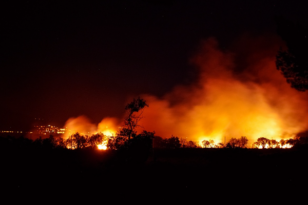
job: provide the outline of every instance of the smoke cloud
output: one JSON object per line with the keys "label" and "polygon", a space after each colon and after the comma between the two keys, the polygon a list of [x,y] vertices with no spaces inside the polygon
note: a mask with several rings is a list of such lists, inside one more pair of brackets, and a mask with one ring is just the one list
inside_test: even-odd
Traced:
{"label": "smoke cloud", "polygon": [[109,117],[105,118],[97,125],[96,125],[89,120],[86,116],[78,116],[80,117],[72,118],[68,119],[65,125],[66,129],[66,131],[63,137],[66,139],[73,134],[77,133],[77,132],[83,135],[87,135],[89,136],[93,134],[100,133],[102,133],[108,136],[111,136],[116,134],[118,122],[118,119]]}
{"label": "smoke cloud", "polygon": [[220,50],[216,39],[209,39],[204,41],[199,52],[191,61],[200,71],[199,79],[192,86],[178,86],[170,93],[161,98],[149,95],[143,95],[149,105],[144,111],[144,117],[141,122],[142,128],[151,131],[155,131],[157,135],[164,137],[178,136],[178,137],[199,142],[203,140],[213,140],[217,143],[227,141],[233,137],[238,138],[245,135],[249,140],[250,145],[260,137],[272,139],[290,138],[300,131],[307,129],[307,95],[291,88],[284,78],[275,67],[275,55],[278,48],[278,42],[265,39],[244,39],[235,47],[236,52],[228,52]]}
{"label": "smoke cloud", "polygon": [[[307,109],[307,94],[291,88],[284,78],[275,67],[275,56],[278,49],[279,41],[275,38],[250,38],[244,37],[229,51],[219,49],[217,40],[210,38],[202,43],[198,52],[191,60],[192,64],[199,69],[199,76],[195,83],[188,86],[176,86],[173,91],[160,98],[148,94],[142,95],[149,106],[143,110],[143,116],[138,130],[155,131],[156,135],[166,138],[173,136],[199,142],[203,140],[213,140],[217,143],[227,141],[231,138],[247,137],[249,146],[260,137],[279,140],[292,137],[297,133],[307,129],[308,122],[306,117]],[[70,118],[65,126],[72,131],[88,133],[110,130],[116,133],[121,121],[114,118],[105,118],[98,126],[94,125],[85,117]]]}

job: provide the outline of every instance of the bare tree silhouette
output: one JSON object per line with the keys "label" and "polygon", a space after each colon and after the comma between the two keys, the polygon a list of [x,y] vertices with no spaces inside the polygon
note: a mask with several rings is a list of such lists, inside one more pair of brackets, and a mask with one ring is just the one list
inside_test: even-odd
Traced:
{"label": "bare tree silhouette", "polygon": [[135,128],[138,126],[138,123],[141,118],[142,112],[140,114],[139,111],[140,111],[145,107],[147,106],[148,107],[145,100],[139,97],[137,99],[133,99],[133,101],[127,104],[125,108],[125,109],[128,113],[127,116],[124,121],[125,125],[125,127],[120,130],[120,134],[124,136],[128,136],[128,141],[130,141],[131,137],[135,136],[136,134]]}

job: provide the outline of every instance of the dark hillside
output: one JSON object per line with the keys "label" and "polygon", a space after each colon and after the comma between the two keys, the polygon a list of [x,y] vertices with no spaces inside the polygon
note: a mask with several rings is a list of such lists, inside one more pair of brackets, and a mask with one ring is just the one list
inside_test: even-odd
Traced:
{"label": "dark hillside", "polygon": [[[219,200],[224,200],[234,196],[259,200],[256,196],[261,193],[265,194],[276,200],[280,193],[289,193],[283,197],[296,197],[301,191],[305,191],[308,180],[308,170],[307,166],[308,149],[270,149],[266,150],[250,149],[202,149],[198,148],[176,149],[153,149],[146,162],[139,159],[146,159],[126,150],[110,150],[104,151],[91,148],[72,150],[42,146],[37,146],[26,139],[20,138],[14,142],[14,138],[2,138],[0,153],[1,166],[2,190],[12,193],[21,194],[29,194],[30,198],[42,194],[57,200],[64,196],[73,199],[86,198],[107,200],[117,200],[122,199],[133,200],[132,196],[149,198],[162,199],[166,197],[177,200],[199,200],[199,197],[212,198]],[[128,194],[129,198],[125,198]]]}

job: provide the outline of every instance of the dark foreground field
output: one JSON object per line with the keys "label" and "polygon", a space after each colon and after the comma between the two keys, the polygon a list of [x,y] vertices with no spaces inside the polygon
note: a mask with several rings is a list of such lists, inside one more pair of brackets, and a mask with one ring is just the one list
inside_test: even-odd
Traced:
{"label": "dark foreground field", "polygon": [[17,199],[25,196],[29,200],[36,199],[42,195],[47,200],[61,201],[65,198],[72,202],[80,199],[93,200],[103,203],[110,201],[117,204],[120,200],[147,203],[154,200],[163,201],[167,198],[172,201],[200,201],[204,203],[213,200],[217,202],[227,201],[244,202],[251,202],[258,201],[263,202],[284,200],[288,198],[294,200],[306,195],[308,183],[307,149],[287,150],[274,149],[270,150],[238,149],[193,149],[153,150],[148,158],[124,151],[102,151],[94,149],[71,150],[61,149],[20,149],[16,147],[8,149],[1,149],[1,190],[14,194]]}

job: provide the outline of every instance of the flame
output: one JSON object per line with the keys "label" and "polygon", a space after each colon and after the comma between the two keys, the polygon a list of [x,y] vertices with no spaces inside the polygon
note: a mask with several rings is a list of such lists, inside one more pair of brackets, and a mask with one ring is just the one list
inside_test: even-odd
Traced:
{"label": "flame", "polygon": [[[113,130],[109,130],[108,127],[107,125],[105,130],[100,133],[103,133],[105,136],[110,137],[115,136],[115,131]],[[97,145],[98,149],[103,150],[107,150],[107,147],[108,139],[105,139],[102,143],[102,144]]]}
{"label": "flame", "polygon": [[264,148],[262,145],[255,146],[257,147],[254,148],[262,149],[277,148],[285,149],[289,149],[293,147],[294,146],[290,144],[280,145],[282,144],[273,145],[265,144]]}
{"label": "flame", "polygon": [[[158,136],[169,137],[173,135],[200,142],[205,137],[224,144],[232,138],[237,138],[247,135],[249,147],[260,137],[264,137],[277,140],[294,137],[299,132],[307,129],[307,94],[292,89],[283,76],[277,71],[275,63],[275,56],[279,47],[275,40],[269,41],[262,39],[255,39],[244,42],[243,50],[240,42],[237,46],[244,51],[238,53],[221,51],[215,39],[209,39],[204,43],[200,52],[192,59],[192,63],[200,69],[200,75],[198,81],[189,86],[178,86],[171,92],[160,98],[150,95],[142,95],[149,105],[143,112],[143,118],[140,123],[144,130],[154,130]],[[236,59],[236,55],[241,56]]]}
{"label": "flame", "polygon": [[[264,137],[278,141],[281,139],[292,138],[298,133],[307,129],[308,121],[306,114],[308,110],[307,101],[307,94],[293,90],[276,68],[275,61],[276,54],[280,43],[274,38],[244,38],[235,45],[232,51],[221,51],[215,38],[204,41],[199,52],[191,61],[199,70],[200,74],[198,79],[193,84],[184,86],[177,86],[170,92],[161,97],[157,97],[149,94],[141,96],[150,106],[143,110],[143,117],[140,122],[139,133],[143,130],[155,131],[156,135],[167,138],[173,135],[193,141],[198,141],[201,147],[203,140],[213,140],[209,147],[221,147],[221,143],[225,145],[231,138],[238,138],[245,135],[248,139],[248,147],[252,147],[259,137]],[[74,132],[92,133],[101,132],[108,136],[114,135],[119,122],[114,118],[106,118],[97,126],[89,122],[86,117],[69,118],[65,126]],[[278,145],[281,148],[289,148],[293,146],[289,144]],[[97,148],[105,148],[105,141]],[[264,148],[274,147],[268,144]]]}
{"label": "flame", "polygon": [[[208,137],[202,137],[200,141],[199,139],[199,146],[203,148],[219,148],[223,147],[219,144],[220,143]],[[203,143],[204,139],[205,140],[209,142],[207,145],[205,145]]]}
{"label": "flame", "polygon": [[101,150],[106,150],[107,148],[107,141],[105,141],[101,144],[97,145],[97,148]]}
{"label": "flame", "polygon": [[[104,138],[102,143],[97,145],[97,148],[102,150],[106,150],[107,146],[108,138],[116,135],[117,130],[118,120],[115,118],[105,118],[97,125],[96,125],[90,121],[87,117],[83,116],[80,116],[75,118],[71,118],[66,122],[65,126],[67,131],[64,135],[63,139],[67,139],[72,135],[78,132],[82,135],[85,135],[90,136],[94,134],[102,134],[107,138]],[[66,145],[69,149],[73,149],[70,144]]]}
{"label": "flame", "polygon": [[115,134],[115,132],[114,131],[106,130],[102,132],[105,136],[114,136]]}

